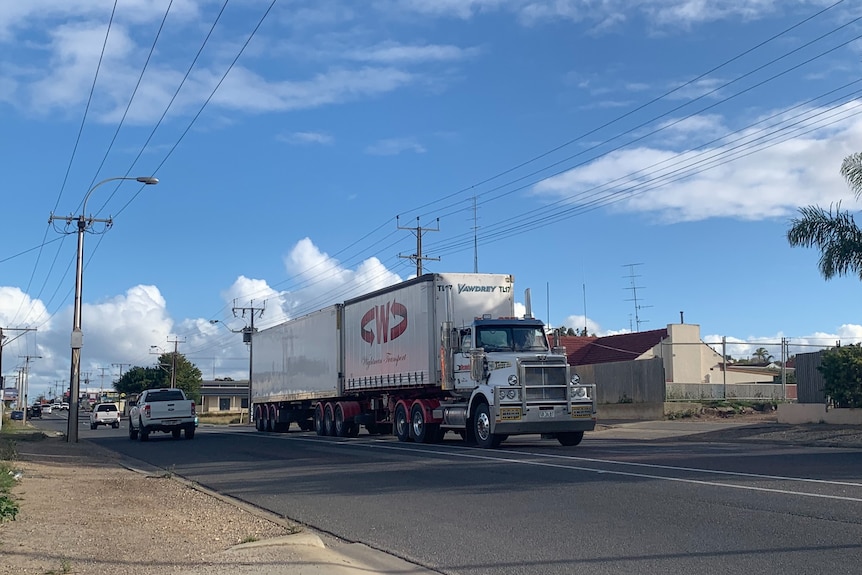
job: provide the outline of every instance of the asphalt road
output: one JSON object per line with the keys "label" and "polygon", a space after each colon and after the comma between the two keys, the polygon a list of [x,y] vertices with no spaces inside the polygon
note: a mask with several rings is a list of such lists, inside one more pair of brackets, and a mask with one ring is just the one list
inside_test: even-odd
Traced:
{"label": "asphalt road", "polygon": [[[107,448],[169,470],[207,486],[350,541],[359,541],[448,574],[566,574],[575,572],[660,574],[690,572],[813,574],[858,574],[862,560],[862,453],[858,450],[681,441],[644,442],[587,438],[575,449],[533,437],[509,439],[499,450],[471,449],[453,437],[440,445],[420,445],[364,435],[354,439],[321,438],[309,433],[259,434],[248,428],[201,427],[193,441],[158,434],[146,443],[128,441],[125,421],[121,429],[80,427],[79,435]],[[66,420],[48,415],[42,422],[47,428],[55,418],[63,430]]]}

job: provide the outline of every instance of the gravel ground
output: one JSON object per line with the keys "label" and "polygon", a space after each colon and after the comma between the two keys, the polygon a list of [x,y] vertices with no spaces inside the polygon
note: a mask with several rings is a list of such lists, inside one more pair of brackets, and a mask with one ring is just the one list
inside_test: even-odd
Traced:
{"label": "gravel ground", "polygon": [[220,554],[236,544],[286,535],[299,531],[299,527],[274,516],[267,518],[264,512],[255,513],[197,489],[168,475],[147,476],[119,466],[113,456],[87,442],[69,444],[59,437],[46,437],[40,433],[15,435],[14,467],[22,473],[20,484],[11,492],[18,500],[20,511],[16,520],[0,524],[0,574],[120,573],[124,575],[161,575],[201,569],[222,562]]}

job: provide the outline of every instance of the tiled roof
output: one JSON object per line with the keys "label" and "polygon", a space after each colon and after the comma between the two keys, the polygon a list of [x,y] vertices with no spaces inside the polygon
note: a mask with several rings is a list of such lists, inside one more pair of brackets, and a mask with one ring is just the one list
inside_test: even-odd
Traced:
{"label": "tiled roof", "polygon": [[562,336],[560,343],[566,348],[569,365],[584,365],[634,360],[657,345],[668,336],[667,329],[662,329],[601,337]]}

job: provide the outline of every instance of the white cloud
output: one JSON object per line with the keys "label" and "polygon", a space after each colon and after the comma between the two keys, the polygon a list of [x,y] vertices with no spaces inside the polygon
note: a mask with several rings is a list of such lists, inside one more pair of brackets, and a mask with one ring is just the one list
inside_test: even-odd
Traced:
{"label": "white cloud", "polygon": [[389,156],[399,155],[404,152],[412,152],[420,154],[426,152],[425,148],[413,138],[393,138],[391,139],[384,139],[368,146],[365,151],[370,155]]}
{"label": "white cloud", "polygon": [[[798,207],[815,204],[823,206],[853,198],[838,172],[842,158],[856,150],[862,130],[862,120],[854,116],[861,104],[851,103],[832,113],[844,119],[834,126],[825,127],[767,147],[757,140],[767,133],[752,128],[724,146],[678,153],[672,150],[655,147],[642,147],[612,152],[586,165],[542,181],[534,187],[534,192],[560,198],[575,206],[598,200],[602,205],[612,201],[613,209],[630,212],[650,213],[667,222],[694,221],[717,217],[754,220],[795,215]],[[675,131],[663,143],[681,143],[687,130],[693,135],[704,132],[699,141],[713,140],[720,120],[707,117],[700,123],[693,120],[676,126]],[[698,140],[688,137],[687,145],[693,148]],[[810,130],[810,126],[799,124],[797,130]],[[751,149],[761,149],[756,155],[746,155]]]}
{"label": "white cloud", "polygon": [[321,132],[300,131],[302,132],[294,132],[278,136],[277,139],[292,144],[317,144],[328,145],[333,143],[334,139],[331,135]]}
{"label": "white cloud", "polygon": [[476,49],[466,49],[451,45],[409,45],[388,41],[372,47],[354,50],[345,55],[350,59],[385,64],[391,64],[436,61],[455,61],[469,57],[476,53]]}

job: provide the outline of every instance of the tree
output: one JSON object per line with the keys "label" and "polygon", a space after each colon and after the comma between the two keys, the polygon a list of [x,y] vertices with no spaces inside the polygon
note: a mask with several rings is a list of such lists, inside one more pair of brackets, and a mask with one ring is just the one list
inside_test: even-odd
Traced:
{"label": "tree", "polygon": [[751,355],[757,359],[759,363],[765,363],[774,357],[770,354],[769,354],[767,349],[762,347],[758,347]]}
{"label": "tree", "polygon": [[[818,266],[822,275],[828,280],[834,277],[854,273],[862,280],[862,232],[849,212],[841,211],[839,202],[835,207],[834,215],[832,206],[827,210],[817,206],[810,206],[798,209],[802,217],[792,219],[790,228],[787,233],[787,239],[791,246],[816,247],[820,250],[821,255]],[[840,172],[858,200],[862,194],[862,153],[857,153],[844,158]]]}
{"label": "tree", "polygon": [[821,358],[821,365],[817,368],[824,377],[824,392],[831,400],[835,407],[846,407],[855,408],[862,407],[862,344],[851,344],[851,345],[835,347],[826,351]]}
{"label": "tree", "polygon": [[[126,395],[137,394],[146,389],[165,387],[170,387],[171,383],[170,373],[174,366],[173,358],[174,352],[160,354],[155,367],[142,367],[136,366],[127,371],[114,386],[117,391]],[[195,365],[187,360],[184,355],[176,353],[176,387],[181,389],[191,398],[197,398],[200,393],[200,388],[202,381],[202,373]]]}

